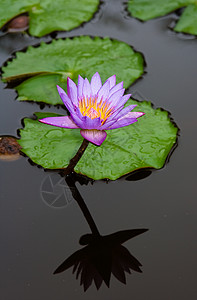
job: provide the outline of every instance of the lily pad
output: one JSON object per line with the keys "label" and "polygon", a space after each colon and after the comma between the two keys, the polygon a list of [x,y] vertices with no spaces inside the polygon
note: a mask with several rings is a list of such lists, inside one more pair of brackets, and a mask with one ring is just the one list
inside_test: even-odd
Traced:
{"label": "lily pad", "polygon": [[99,0],[57,0],[53,1],[45,0],[0,0],[0,29],[8,22],[15,17],[19,15],[24,13],[28,13],[30,18],[29,33],[34,36],[40,37],[44,35],[48,34],[54,31],[59,31],[70,30],[91,19],[98,8]]}
{"label": "lily pad", "polygon": [[[162,168],[170,151],[176,142],[177,134],[177,129],[170,120],[167,112],[160,109],[153,109],[150,102],[138,102],[130,99],[127,104],[137,104],[136,111],[142,111],[147,113],[135,123],[126,127],[107,131],[107,138],[100,147],[98,147],[90,143],[87,148],[84,154],[78,163],[75,168],[75,172],[88,176],[90,178],[97,180],[106,178],[114,180],[126,174],[141,168],[147,168],[149,167],[158,169]],[[79,129],[66,129],[52,126],[41,123],[39,121],[26,118],[24,121],[25,127],[20,130],[21,139],[19,141],[23,152],[30,157],[32,161],[45,168],[50,169],[59,169],[67,167],[71,158],[75,155],[83,140]],[[56,114],[46,113],[36,113],[37,118],[42,118],[52,116],[56,116]]]}
{"label": "lily pad", "polygon": [[98,71],[101,77],[103,82],[112,75],[117,74],[117,82],[124,81],[124,87],[127,88],[137,79],[142,75],[143,71],[144,61],[142,55],[136,52],[126,43],[115,40],[111,40],[107,38],[102,39],[98,37],[93,38],[86,36],[71,38],[55,40],[50,44],[41,43],[38,48],[29,47],[26,52],[16,52],[16,58],[2,68],[3,74],[3,80],[9,83],[24,81],[16,87],[19,96],[17,100],[28,100],[40,102],[44,102],[50,104],[62,104],[56,86],[57,84],[66,90],[66,82],[68,76],[77,83],[78,75],[86,77],[90,80],[94,73]]}
{"label": "lily pad", "polygon": [[158,17],[163,16],[176,10],[181,8],[186,7],[186,8],[181,16],[174,29],[175,31],[180,32],[188,33],[190,34],[197,35],[197,1],[195,0],[145,0],[129,0],[128,9],[132,16],[144,21]]}

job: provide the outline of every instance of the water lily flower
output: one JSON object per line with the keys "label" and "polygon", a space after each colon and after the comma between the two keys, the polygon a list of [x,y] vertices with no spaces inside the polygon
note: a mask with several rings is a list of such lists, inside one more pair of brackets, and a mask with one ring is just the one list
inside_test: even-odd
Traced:
{"label": "water lily flower", "polygon": [[87,78],[83,79],[79,74],[78,81],[78,87],[68,76],[67,83],[67,94],[61,87],[57,86],[59,94],[64,104],[70,113],[70,116],[49,117],[39,120],[40,122],[59,127],[75,129],[80,128],[81,135],[87,140],[98,146],[99,146],[103,143],[107,136],[106,130],[110,130],[122,127],[127,126],[137,121],[138,118],[145,114],[142,112],[131,112],[137,105],[130,105],[124,108],[125,103],[127,102],[131,95],[131,94],[124,95],[123,82],[116,84],[116,74],[107,79],[103,86],[101,80],[99,73],[97,71],[93,76],[90,83]]}

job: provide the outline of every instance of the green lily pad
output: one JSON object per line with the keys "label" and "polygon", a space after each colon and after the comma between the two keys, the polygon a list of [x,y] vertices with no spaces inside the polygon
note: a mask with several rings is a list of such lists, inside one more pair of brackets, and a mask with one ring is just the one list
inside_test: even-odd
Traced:
{"label": "green lily pad", "polygon": [[30,18],[29,33],[34,36],[40,37],[44,35],[48,34],[54,31],[59,31],[70,30],[91,19],[98,8],[99,0],[57,0],[53,1],[49,0],[0,0],[0,28],[4,26],[8,22],[15,17],[23,13],[28,13]]}
{"label": "green lily pad", "polygon": [[24,81],[16,87],[19,96],[17,100],[28,100],[40,102],[44,102],[50,104],[62,104],[56,86],[57,84],[66,90],[66,82],[68,76],[77,83],[79,73],[82,77],[86,77],[90,80],[94,73],[98,71],[101,77],[103,82],[112,75],[117,74],[117,82],[124,81],[124,87],[127,88],[137,79],[142,75],[143,71],[144,61],[142,55],[134,51],[130,46],[123,42],[106,38],[102,39],[97,36],[93,39],[87,36],[83,36],[70,39],[60,40],[53,40],[51,44],[42,43],[38,48],[29,47],[26,52],[16,52],[16,58],[2,68],[4,81],[10,83]]}
{"label": "green lily pad", "polygon": [[[176,142],[177,134],[177,129],[170,120],[167,112],[160,109],[153,109],[150,102],[138,102],[130,99],[127,104],[137,104],[136,111],[142,111],[146,113],[143,117],[139,118],[137,122],[126,127],[107,131],[107,138],[100,147],[98,147],[90,143],[87,148],[84,154],[78,163],[75,168],[75,172],[85,175],[96,180],[107,178],[114,180],[126,174],[141,168],[145,168],[149,167],[158,169],[162,168],[165,163],[167,157],[173,146]],[[50,169],[59,169],[67,167],[71,158],[75,155],[83,140],[79,129],[66,129],[52,126],[41,123],[39,121],[26,118],[24,121],[25,127],[20,130],[21,139],[19,141],[23,152],[30,157],[32,161],[45,168]],[[36,113],[38,118],[42,118],[52,116],[57,116],[57,114],[45,113]]]}
{"label": "green lily pad", "polygon": [[197,1],[195,0],[139,0],[129,0],[128,5],[128,9],[132,16],[144,21],[165,15],[183,7],[187,7],[186,8],[181,16],[174,29],[175,31],[180,32],[188,33],[190,34],[197,35]]}

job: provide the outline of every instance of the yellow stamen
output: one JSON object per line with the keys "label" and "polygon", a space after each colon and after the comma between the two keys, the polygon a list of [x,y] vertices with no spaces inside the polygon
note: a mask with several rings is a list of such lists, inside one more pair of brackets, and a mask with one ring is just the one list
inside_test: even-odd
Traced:
{"label": "yellow stamen", "polygon": [[110,106],[111,105],[107,101],[102,101],[102,98],[99,103],[97,102],[98,98],[96,97],[92,97],[86,98],[84,97],[79,100],[79,107],[80,111],[83,116],[87,116],[91,118],[92,119],[100,117],[100,118],[102,121],[102,125],[103,125],[108,117],[112,114],[113,108],[109,108]]}

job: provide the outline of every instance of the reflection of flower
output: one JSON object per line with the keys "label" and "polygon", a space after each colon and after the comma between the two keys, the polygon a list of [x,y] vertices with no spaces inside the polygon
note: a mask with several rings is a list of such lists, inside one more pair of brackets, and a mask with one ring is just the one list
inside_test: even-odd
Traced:
{"label": "reflection of flower", "polygon": [[63,89],[57,86],[59,94],[63,102],[70,113],[70,116],[50,117],[39,120],[42,122],[51,125],[66,128],[73,128],[71,129],[79,128],[81,129],[80,134],[87,140],[99,146],[103,143],[107,135],[105,131],[122,127],[127,126],[137,121],[140,116],[145,114],[141,112],[130,112],[137,105],[130,105],[124,108],[124,105],[130,97],[130,94],[123,96],[125,90],[123,87],[123,82],[116,85],[116,76],[114,75],[107,79],[103,86],[98,72],[93,75],[90,84],[87,78],[83,79],[80,75],[78,79],[78,87],[69,77],[67,80],[67,95]]}
{"label": "reflection of flower", "polygon": [[125,271],[130,274],[130,270],[133,270],[137,272],[142,272],[140,268],[141,264],[136,258],[132,256],[128,250],[123,246],[121,244],[130,239],[140,234],[144,233],[148,229],[135,229],[133,230],[127,230],[121,231],[105,236],[89,234],[82,236],[80,240],[80,245],[86,245],[85,247],[77,251],[68,258],[55,270],[54,274],[62,272],[69,268],[73,266],[73,273],[77,272],[76,273],[77,278],[81,275],[80,284],[84,286],[84,290],[88,289],[94,280],[97,289],[99,289],[103,281],[104,281],[109,288],[111,273],[120,281],[123,283],[126,283]]}

